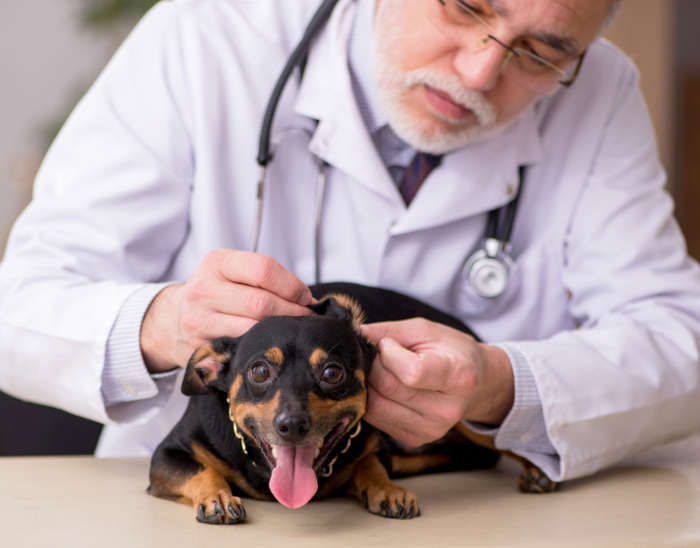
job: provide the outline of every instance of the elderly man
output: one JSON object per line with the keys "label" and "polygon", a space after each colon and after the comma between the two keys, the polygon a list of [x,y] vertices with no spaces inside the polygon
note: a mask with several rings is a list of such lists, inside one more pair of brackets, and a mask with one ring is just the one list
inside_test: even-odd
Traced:
{"label": "elderly man", "polygon": [[[539,466],[555,481],[586,475],[641,449],[688,433],[700,425],[698,342],[700,334],[700,271],[687,256],[672,210],[635,69],[625,56],[598,36],[617,7],[612,0],[340,0],[284,90],[272,129],[274,159],[268,168],[259,245],[249,252],[249,235],[256,222],[256,146],[264,109],[276,78],[320,2],[316,0],[177,0],[158,4],[137,27],[70,118],[47,157],[36,182],[34,200],[16,224],[1,271],[3,390],[107,423],[98,455],[148,455],[182,413],[185,398],[176,391],[177,373],[195,347],[210,337],[240,334],[264,316],[308,314],[315,271],[323,281],[352,281],[402,291],[460,317],[488,343],[481,343],[448,328],[419,319],[365,326],[365,334],[380,346],[373,370],[367,420],[410,446],[435,440],[458,420]],[[474,274],[478,257],[491,260],[491,270]],[[482,249],[485,235],[500,248]]]}

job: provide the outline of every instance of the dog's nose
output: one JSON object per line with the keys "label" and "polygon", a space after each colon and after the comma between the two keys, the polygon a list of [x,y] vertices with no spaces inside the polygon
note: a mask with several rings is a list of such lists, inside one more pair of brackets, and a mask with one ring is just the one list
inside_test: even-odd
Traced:
{"label": "dog's nose", "polygon": [[285,441],[293,443],[301,441],[309,432],[311,425],[310,417],[304,413],[291,413],[282,411],[278,414],[274,422],[275,429],[278,435]]}

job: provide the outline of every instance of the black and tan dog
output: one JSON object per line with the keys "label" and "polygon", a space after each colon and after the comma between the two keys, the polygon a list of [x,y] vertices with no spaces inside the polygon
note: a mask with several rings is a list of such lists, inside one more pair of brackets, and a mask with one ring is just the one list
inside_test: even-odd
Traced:
{"label": "black and tan dog", "polygon": [[[408,297],[390,291],[344,283],[312,286],[315,297],[331,294],[311,307],[318,315],[306,317],[269,317],[238,338],[218,338],[193,353],[186,370],[182,390],[191,397],[184,416],[157,448],[151,461],[149,494],[161,497],[176,498],[193,505],[199,522],[232,524],[244,521],[246,514],[239,495],[276,501],[295,509],[312,499],[343,492],[358,498],[370,512],[392,518],[411,518],[420,514],[416,495],[392,483],[389,477],[431,471],[492,467],[499,458],[491,439],[471,435],[467,429],[459,429],[477,443],[472,443],[455,429],[444,439],[414,452],[403,451],[391,440],[362,421],[367,399],[367,376],[377,350],[360,335],[358,327],[364,321],[389,321],[421,316],[472,334],[470,330],[455,318]],[[520,489],[532,492],[552,491],[554,484],[526,460]]]}

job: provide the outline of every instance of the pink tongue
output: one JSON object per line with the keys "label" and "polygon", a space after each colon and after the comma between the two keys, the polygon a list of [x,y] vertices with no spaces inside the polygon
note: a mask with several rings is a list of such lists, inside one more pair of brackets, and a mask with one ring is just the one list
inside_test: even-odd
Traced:
{"label": "pink tongue", "polygon": [[318,488],[317,478],[312,468],[313,461],[317,446],[316,442],[305,446],[277,446],[277,463],[270,478],[269,487],[276,499],[282,504],[290,508],[295,509],[305,505],[314,495]]}

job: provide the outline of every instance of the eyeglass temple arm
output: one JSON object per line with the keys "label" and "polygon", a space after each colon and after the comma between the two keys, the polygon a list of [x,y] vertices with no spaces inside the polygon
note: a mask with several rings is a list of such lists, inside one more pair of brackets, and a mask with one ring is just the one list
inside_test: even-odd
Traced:
{"label": "eyeglass temple arm", "polygon": [[572,76],[569,80],[558,82],[562,85],[568,88],[573,84],[577,77],[580,71],[585,56],[588,50],[584,50],[582,54],[580,55]]}

